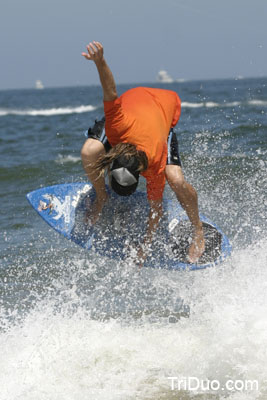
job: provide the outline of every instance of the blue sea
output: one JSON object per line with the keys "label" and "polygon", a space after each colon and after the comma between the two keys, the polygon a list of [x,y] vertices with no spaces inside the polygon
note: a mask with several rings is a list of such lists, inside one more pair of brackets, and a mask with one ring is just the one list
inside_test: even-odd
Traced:
{"label": "blue sea", "polygon": [[[139,271],[135,265],[108,259],[82,249],[58,234],[42,221],[25,199],[26,193],[44,186],[70,182],[86,182],[80,159],[80,149],[85,139],[84,133],[95,119],[103,116],[102,94],[100,86],[53,88],[38,90],[14,90],[0,91],[0,179],[1,185],[0,234],[0,400],[126,400],[213,399],[250,400],[267,398],[267,273],[266,197],[267,113],[267,78],[199,81],[188,81],[157,85],[148,83],[143,86],[160,87],[176,91],[182,99],[182,114],[177,128],[184,173],[187,179],[198,191],[200,211],[216,223],[228,235],[233,248],[232,255],[218,266],[199,271],[172,271],[144,268]],[[208,391],[196,384],[202,381],[219,382]],[[118,85],[118,92],[122,92],[137,85]],[[164,196],[172,198],[174,193],[166,186]],[[233,391],[225,384],[230,380],[236,384]],[[250,391],[249,381],[257,382]],[[139,188],[146,190],[143,180]],[[178,389],[178,379],[184,382]]]}

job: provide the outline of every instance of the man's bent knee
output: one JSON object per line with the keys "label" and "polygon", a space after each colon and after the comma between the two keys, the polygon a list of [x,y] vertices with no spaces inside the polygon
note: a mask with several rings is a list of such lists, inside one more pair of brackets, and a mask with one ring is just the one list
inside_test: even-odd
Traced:
{"label": "man's bent knee", "polygon": [[186,183],[181,167],[176,165],[167,165],[165,171],[166,178],[171,188],[174,190],[177,189],[175,190],[183,189]]}
{"label": "man's bent knee", "polygon": [[81,150],[81,155],[82,159],[87,159],[95,160],[101,155],[105,153],[105,149],[103,144],[99,141],[95,139],[87,139],[84,144]]}

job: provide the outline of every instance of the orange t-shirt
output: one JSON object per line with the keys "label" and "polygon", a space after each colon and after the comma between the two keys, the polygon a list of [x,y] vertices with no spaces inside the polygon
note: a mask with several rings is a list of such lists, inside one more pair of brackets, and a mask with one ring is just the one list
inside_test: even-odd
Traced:
{"label": "orange t-shirt", "polygon": [[106,135],[112,147],[119,143],[130,143],[135,145],[137,149],[145,152],[148,159],[148,169],[141,174],[147,179],[147,194],[149,200],[157,200],[162,198],[165,184],[165,169],[167,158],[167,141],[170,129],[176,125],[179,119],[181,110],[181,103],[180,99],[176,93],[168,90],[140,87],[127,91],[114,101],[104,101],[105,120],[105,125]]}

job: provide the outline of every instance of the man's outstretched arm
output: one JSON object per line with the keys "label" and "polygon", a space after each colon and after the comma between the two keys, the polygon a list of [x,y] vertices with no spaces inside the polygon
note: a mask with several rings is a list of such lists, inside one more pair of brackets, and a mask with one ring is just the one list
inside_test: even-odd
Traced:
{"label": "man's outstretched arm", "polygon": [[103,101],[113,101],[118,97],[114,77],[103,56],[104,52],[102,44],[99,42],[94,41],[87,46],[87,53],[83,51],[82,55],[88,60],[92,60],[95,64],[97,68],[99,75],[103,91]]}

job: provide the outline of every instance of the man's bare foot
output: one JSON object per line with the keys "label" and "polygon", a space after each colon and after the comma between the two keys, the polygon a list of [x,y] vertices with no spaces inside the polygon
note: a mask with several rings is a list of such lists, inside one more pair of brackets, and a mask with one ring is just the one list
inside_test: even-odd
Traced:
{"label": "man's bare foot", "polygon": [[108,199],[108,194],[106,193],[105,195],[100,197],[96,197],[95,201],[89,206],[86,212],[86,215],[85,222],[94,225],[98,220],[101,214],[103,208]]}
{"label": "man's bare foot", "polygon": [[192,244],[191,245],[188,252],[188,261],[192,263],[194,263],[198,261],[198,260],[204,252],[205,248],[205,242],[203,229],[201,223],[201,228],[195,229],[193,236]]}

